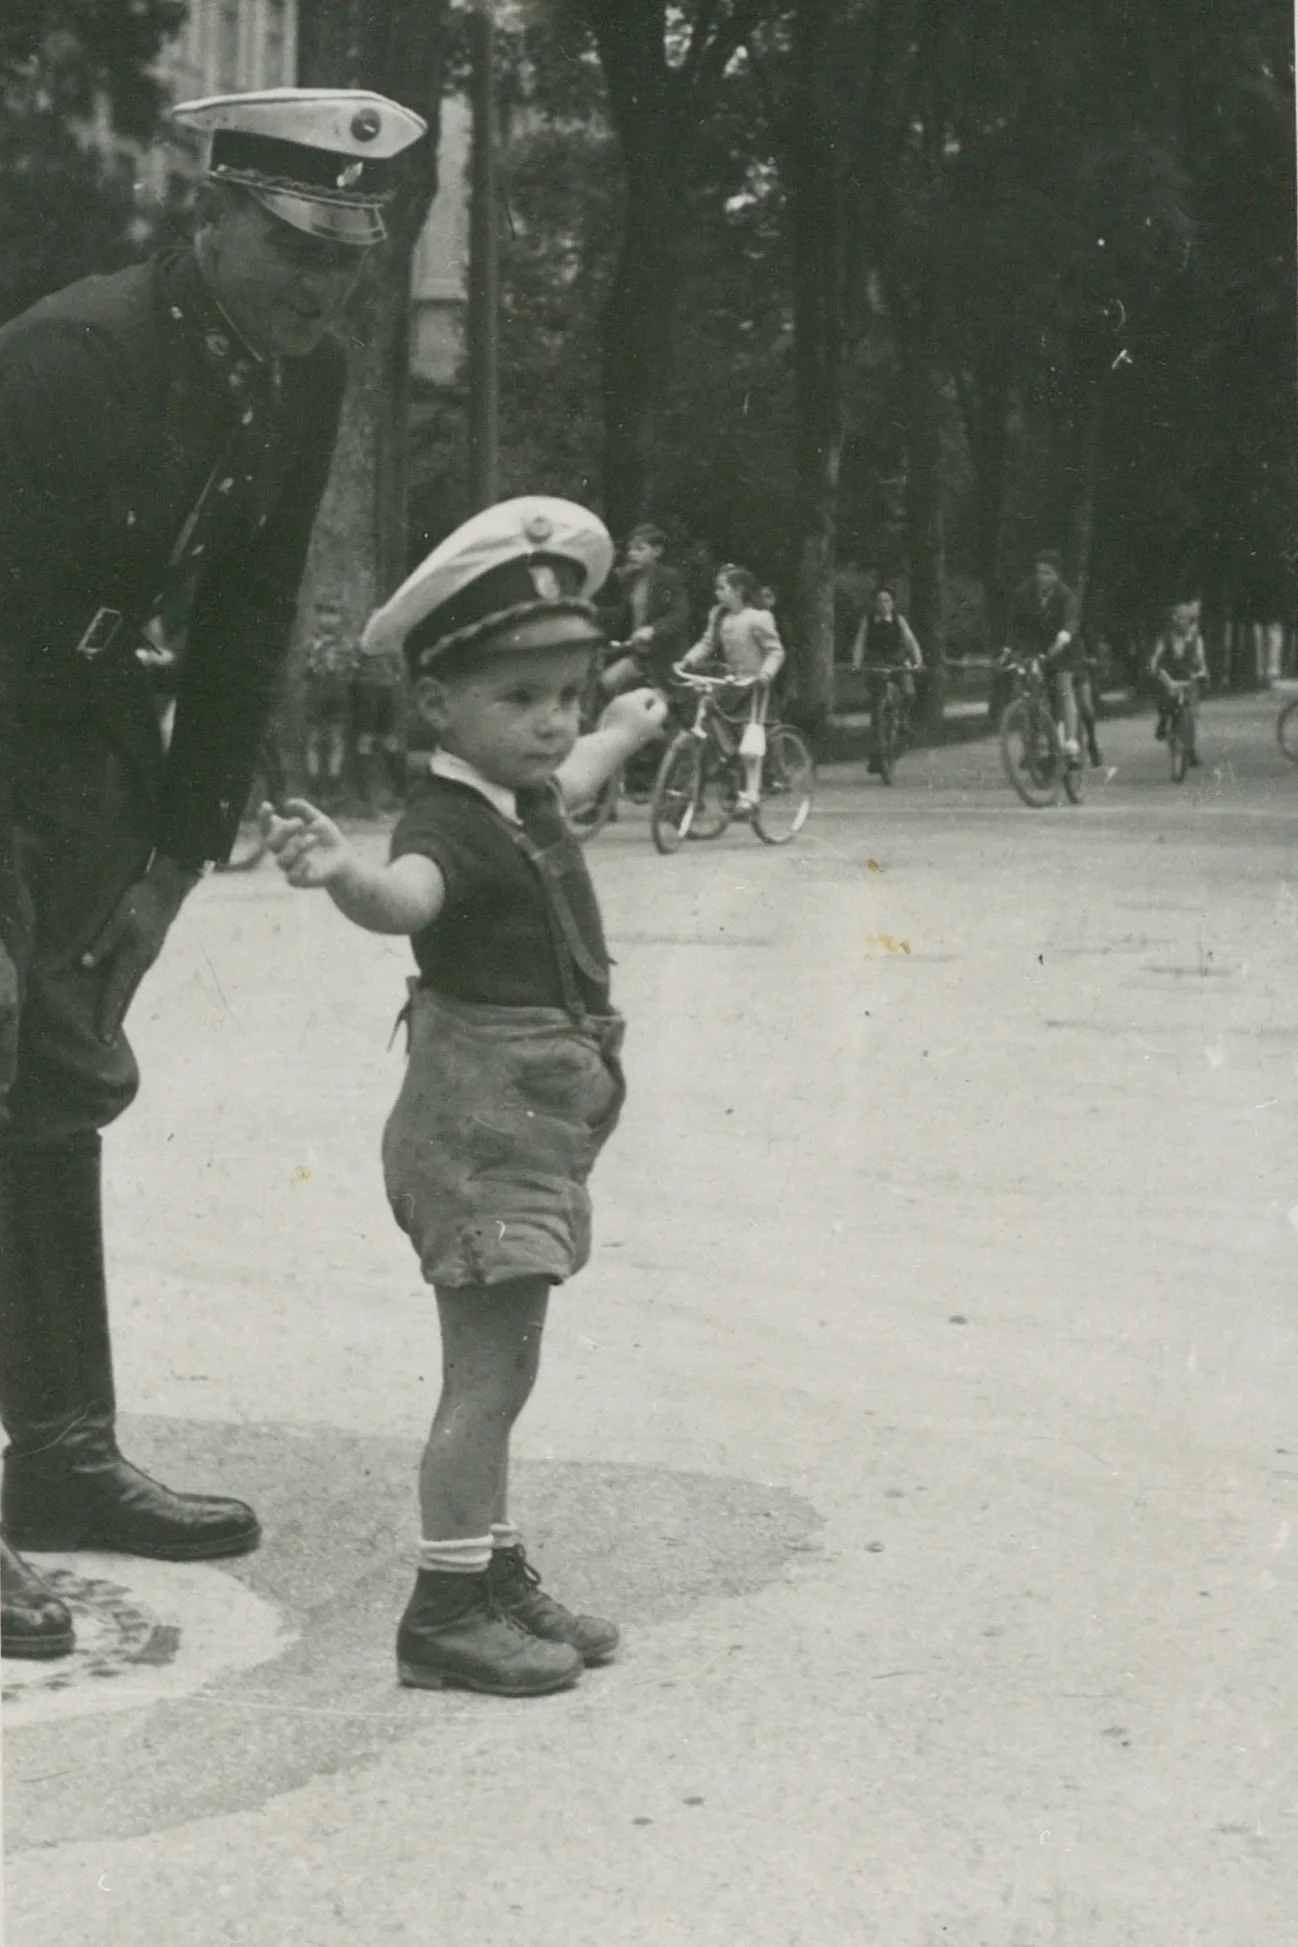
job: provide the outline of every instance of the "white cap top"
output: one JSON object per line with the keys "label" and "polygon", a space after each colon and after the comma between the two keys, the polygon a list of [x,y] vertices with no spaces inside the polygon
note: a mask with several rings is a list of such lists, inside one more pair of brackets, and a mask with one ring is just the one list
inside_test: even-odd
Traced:
{"label": "white cap top", "polygon": [[[498,503],[473,516],[439,544],[368,621],[360,643],[364,654],[381,655],[400,648],[411,631],[481,578],[537,556],[556,558],[576,570],[565,593],[589,602],[607,578],[614,559],[614,544],[601,519],[579,504],[552,496],[530,495]],[[538,600],[560,595],[540,565],[531,575]]]}

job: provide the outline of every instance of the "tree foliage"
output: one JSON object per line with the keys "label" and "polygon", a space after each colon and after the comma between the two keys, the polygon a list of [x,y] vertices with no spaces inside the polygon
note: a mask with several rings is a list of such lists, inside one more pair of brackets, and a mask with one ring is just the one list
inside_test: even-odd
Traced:
{"label": "tree foliage", "polygon": [[0,10],[0,318],[12,317],[40,296],[90,271],[109,269],[131,258],[145,234],[133,197],[134,173],[127,158],[87,139],[95,122],[110,123],[117,135],[144,141],[155,131],[163,101],[151,67],[166,38],[182,24],[185,8],[178,0],[23,0]]}

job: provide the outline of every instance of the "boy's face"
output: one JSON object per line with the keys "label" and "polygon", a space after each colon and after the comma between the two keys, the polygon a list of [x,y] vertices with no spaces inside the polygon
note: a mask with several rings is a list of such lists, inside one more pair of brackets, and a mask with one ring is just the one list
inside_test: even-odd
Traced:
{"label": "boy's face", "polygon": [[1034,566],[1034,580],[1039,595],[1043,598],[1049,595],[1059,583],[1061,578],[1059,569],[1053,562],[1039,561]]}
{"label": "boy's face", "polygon": [[514,790],[546,781],[569,754],[579,735],[581,704],[590,667],[591,649],[577,648],[491,656],[472,671],[446,679],[429,674],[417,682],[414,693],[419,711],[438,733],[439,746],[469,762],[493,783]]}
{"label": "boy's face", "polygon": [[662,549],[643,536],[633,536],[628,541],[626,551],[627,562],[633,569],[640,570],[661,559]]}
{"label": "boy's face", "polygon": [[1171,618],[1174,629],[1181,634],[1188,634],[1198,625],[1200,613],[1199,604],[1194,601],[1175,605],[1171,611]]}

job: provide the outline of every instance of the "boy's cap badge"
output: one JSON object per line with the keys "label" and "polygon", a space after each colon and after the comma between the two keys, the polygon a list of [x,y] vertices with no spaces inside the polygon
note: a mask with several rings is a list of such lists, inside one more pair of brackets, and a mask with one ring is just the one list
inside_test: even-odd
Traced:
{"label": "boy's cap badge", "polygon": [[535,514],[528,518],[524,525],[525,538],[535,543],[543,543],[551,538],[554,532],[553,525],[549,518],[542,514]]}
{"label": "boy's cap badge", "polygon": [[558,600],[562,593],[558,577],[554,568],[548,564],[542,563],[529,564],[529,570],[532,582],[538,597],[544,600]]}

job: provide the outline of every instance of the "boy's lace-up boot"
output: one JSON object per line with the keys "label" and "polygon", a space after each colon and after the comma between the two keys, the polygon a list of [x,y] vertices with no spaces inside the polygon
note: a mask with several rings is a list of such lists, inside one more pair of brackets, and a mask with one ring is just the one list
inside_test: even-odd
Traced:
{"label": "boy's lace-up boot", "polygon": [[397,1633],[398,1679],[407,1686],[434,1689],[457,1686],[491,1694],[516,1697],[540,1695],[570,1687],[580,1676],[584,1662],[576,1649],[564,1641],[542,1639],[506,1613],[494,1598],[487,1573],[470,1575],[421,1570]]}
{"label": "boy's lace-up boot", "polygon": [[583,1614],[573,1614],[540,1586],[540,1575],[528,1562],[521,1544],[494,1548],[487,1578],[494,1600],[501,1611],[537,1639],[573,1647],[587,1667],[609,1661],[619,1644],[620,1632],[613,1622]]}
{"label": "boy's lace-up boot", "polygon": [[0,1655],[16,1658],[56,1658],[70,1653],[74,1647],[74,1626],[68,1609],[22,1558],[0,1539]]}

